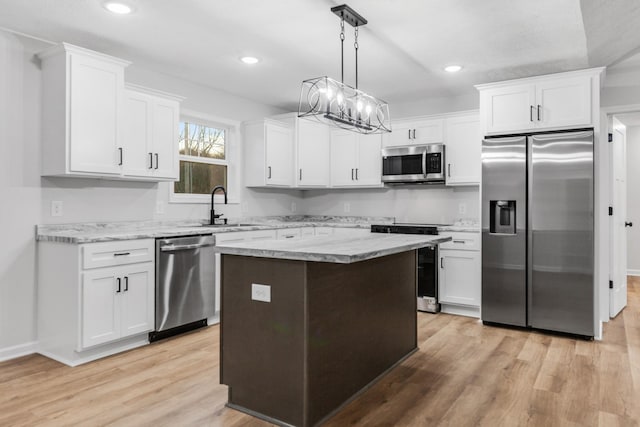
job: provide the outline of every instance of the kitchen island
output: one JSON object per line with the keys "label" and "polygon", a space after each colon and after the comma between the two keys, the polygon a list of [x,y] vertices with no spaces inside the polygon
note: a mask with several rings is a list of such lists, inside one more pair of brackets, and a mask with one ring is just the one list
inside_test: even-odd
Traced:
{"label": "kitchen island", "polygon": [[449,237],[388,234],[372,234],[360,237],[331,236],[300,240],[257,241],[216,246],[216,250],[222,254],[221,325],[221,383],[229,385],[228,406],[281,425],[312,426],[323,422],[364,389],[417,350],[416,298],[416,249],[448,241]]}

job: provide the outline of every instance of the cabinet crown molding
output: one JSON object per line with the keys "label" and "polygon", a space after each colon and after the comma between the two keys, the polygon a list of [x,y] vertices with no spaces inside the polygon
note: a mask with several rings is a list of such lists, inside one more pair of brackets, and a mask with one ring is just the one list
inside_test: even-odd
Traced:
{"label": "cabinet crown molding", "polygon": [[144,93],[149,95],[158,96],[165,98],[169,98],[170,99],[178,102],[182,102],[186,98],[182,96],[167,92],[134,84],[130,83],[125,83],[125,89],[139,92]]}
{"label": "cabinet crown molding", "polygon": [[63,42],[37,54],[37,57],[43,60],[56,55],[60,54],[64,52],[69,53],[76,53],[89,56],[116,64],[123,67],[129,66],[132,62],[115,57],[67,43]]}
{"label": "cabinet crown molding", "polygon": [[479,91],[506,86],[510,86],[516,84],[522,84],[535,83],[546,80],[550,78],[560,78],[587,75],[596,76],[601,75],[600,86],[603,85],[606,71],[606,67],[595,67],[593,68],[555,73],[529,77],[501,81],[489,83],[480,84],[473,86]]}

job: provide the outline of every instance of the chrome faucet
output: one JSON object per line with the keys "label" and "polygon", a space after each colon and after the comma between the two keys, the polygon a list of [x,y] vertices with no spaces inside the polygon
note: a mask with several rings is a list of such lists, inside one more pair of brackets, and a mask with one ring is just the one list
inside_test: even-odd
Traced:
{"label": "chrome faucet", "polygon": [[[227,194],[226,189],[222,186],[218,186],[214,187],[211,193],[211,200],[210,221],[210,225],[215,225],[217,219],[224,215],[222,214],[215,214],[214,205],[214,197],[215,193],[219,190],[223,190],[222,191],[224,195],[224,204],[227,204]],[[227,220],[228,219],[224,218],[224,224],[227,224]]]}

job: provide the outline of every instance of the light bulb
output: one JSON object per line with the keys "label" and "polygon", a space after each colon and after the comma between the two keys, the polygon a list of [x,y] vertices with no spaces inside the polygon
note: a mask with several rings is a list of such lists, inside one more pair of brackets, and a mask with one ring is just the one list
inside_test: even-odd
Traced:
{"label": "light bulb", "polygon": [[333,90],[332,92],[331,88],[327,88],[326,91],[326,95],[328,100],[332,99],[333,95]]}
{"label": "light bulb", "polygon": [[129,14],[134,10],[130,5],[120,2],[112,1],[108,1],[103,4],[104,8],[113,13],[118,14]]}
{"label": "light bulb", "polygon": [[360,112],[362,109],[363,105],[361,101],[357,101],[356,106],[357,111]]}
{"label": "light bulb", "polygon": [[365,108],[366,113],[369,114],[371,113],[372,109],[371,105],[367,104]]}
{"label": "light bulb", "polygon": [[343,99],[343,95],[340,91],[337,96],[337,100],[338,104],[342,104],[344,97]]}

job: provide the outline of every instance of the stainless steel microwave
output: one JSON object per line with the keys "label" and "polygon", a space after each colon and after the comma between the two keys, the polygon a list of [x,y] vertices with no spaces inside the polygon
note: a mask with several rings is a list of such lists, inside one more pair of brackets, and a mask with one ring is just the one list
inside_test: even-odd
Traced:
{"label": "stainless steel microwave", "polygon": [[445,183],[445,173],[444,169],[445,159],[445,149],[444,144],[427,144],[422,145],[395,147],[386,148],[382,150],[382,181],[386,183]]}

